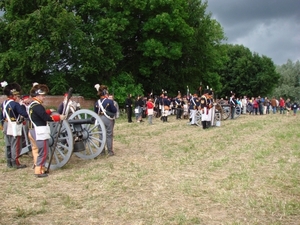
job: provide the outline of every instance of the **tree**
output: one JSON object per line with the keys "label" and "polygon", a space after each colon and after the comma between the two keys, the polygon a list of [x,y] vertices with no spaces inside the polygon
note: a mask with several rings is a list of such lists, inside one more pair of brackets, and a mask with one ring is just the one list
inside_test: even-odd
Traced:
{"label": "tree", "polygon": [[128,33],[128,39],[124,44],[125,56],[121,63],[120,68],[124,69],[131,72],[137,82],[142,84],[148,94],[152,89],[156,93],[160,93],[161,89],[165,89],[171,94],[175,95],[179,91],[184,91],[187,84],[193,90],[198,89],[200,82],[216,88],[220,88],[219,75],[214,72],[222,60],[221,58],[226,54],[222,51],[221,42],[224,38],[223,30],[217,21],[211,19],[211,15],[206,14],[207,2],[203,3],[197,0],[187,1],[183,0],[175,1],[153,1],[149,4],[140,4],[137,6],[129,3],[126,7],[127,11],[134,12],[127,18],[130,22],[131,26]]}
{"label": "tree", "polygon": [[143,95],[144,91],[141,84],[136,84],[131,74],[129,74],[125,72],[124,72],[118,76],[114,76],[111,80],[108,86],[109,86],[109,92],[113,94],[116,101],[120,103],[120,108],[125,101],[125,100],[128,95],[128,94],[132,94],[132,96],[134,96]]}
{"label": "tree", "polygon": [[220,89],[220,83],[219,76],[216,70],[222,63],[224,55],[221,42],[224,38],[221,26],[206,13],[207,3],[197,0],[159,0],[119,1],[81,0],[59,1],[50,0],[36,1],[15,0],[11,1],[0,1],[0,8],[4,11],[4,15],[0,22],[0,79],[4,79],[9,82],[18,81],[22,86],[24,90],[28,92],[32,82],[47,83],[51,89],[51,94],[61,94],[68,90],[69,86],[73,87],[75,92],[87,97],[95,97],[94,86],[97,83],[113,84],[123,80],[125,74],[129,74],[136,86],[138,91],[143,89],[148,93],[153,90],[156,94],[163,88],[174,94],[179,90],[184,90],[187,84],[194,89],[198,88],[198,82]]}
{"label": "tree", "polygon": [[276,72],[280,74],[279,84],[275,89],[272,94],[273,96],[278,97],[276,98],[282,97],[285,99],[290,98],[293,102],[293,100],[300,101],[300,64],[299,60],[294,63],[289,59],[286,64],[281,65],[276,67]]}
{"label": "tree", "polygon": [[[57,1],[41,1],[39,4],[35,1],[27,5],[27,1],[18,1],[2,2],[0,6],[6,11],[1,22],[2,30],[0,34],[1,41],[0,54],[0,77],[9,81],[17,81],[21,83],[24,89],[29,90],[31,82],[47,83],[51,89],[51,94],[61,94],[68,90],[68,86],[73,86],[76,92],[79,92],[86,96],[94,96],[93,89],[93,85],[107,76],[104,72],[116,67],[116,62],[122,57],[120,45],[116,45],[117,41],[114,41],[115,32],[114,27],[118,30],[123,28],[118,25],[123,22],[116,17],[112,20],[104,18],[99,18],[101,14],[94,18],[92,12],[99,10],[100,6],[94,1],[92,7],[83,7],[90,5],[92,1],[85,2],[86,5],[81,5],[76,1],[69,1],[65,4]],[[108,28],[105,33],[103,27]]]}
{"label": "tree", "polygon": [[241,45],[234,45],[226,44],[228,59],[219,71],[221,77],[221,81],[223,85],[222,90],[217,94],[220,96],[226,96],[230,95],[231,91],[236,93],[237,97],[245,95],[251,97],[261,96],[265,96],[271,93],[278,83],[279,78],[279,74],[275,70],[275,66],[272,60],[265,56],[260,56],[256,53],[252,53],[249,49]]}
{"label": "tree", "polygon": [[[23,0],[2,3],[2,9],[6,10],[0,25],[4,28],[1,32],[1,42],[6,44],[1,46],[0,55],[0,77],[9,81],[17,81],[21,83],[24,89],[28,90],[33,82],[48,83],[52,93],[58,93],[58,89],[62,93],[66,91],[68,86],[67,76],[65,75],[66,68],[71,67],[68,56],[72,54],[71,46],[73,37],[77,36],[76,25],[78,22],[72,13],[68,13],[60,4],[54,1],[45,3],[38,4],[34,1],[27,5]],[[5,34],[9,36],[9,41],[3,42]]]}
{"label": "tree", "polygon": [[[193,79],[188,79],[191,90],[197,90],[201,82],[204,87],[209,86],[215,91],[219,91],[221,87],[220,75],[218,73],[218,69],[224,64],[224,60],[226,60],[226,48],[222,45],[222,41],[225,40],[223,29],[217,21],[211,18],[211,14],[206,14],[207,2],[202,4],[202,1],[190,1],[189,8],[189,24],[194,27],[195,33],[191,42],[185,42],[185,46],[184,65],[180,68],[176,68],[188,77]],[[179,63],[175,64],[179,66]]]}

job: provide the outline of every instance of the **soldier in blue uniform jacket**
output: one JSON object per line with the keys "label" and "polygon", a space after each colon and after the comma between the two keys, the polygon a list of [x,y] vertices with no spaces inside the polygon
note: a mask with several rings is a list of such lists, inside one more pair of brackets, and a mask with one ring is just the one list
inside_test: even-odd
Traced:
{"label": "soldier in blue uniform jacket", "polygon": [[7,84],[4,88],[4,93],[7,97],[7,100],[4,101],[2,105],[2,112],[3,126],[5,137],[5,142],[6,148],[5,152],[7,163],[7,167],[11,168],[12,167],[18,169],[25,168],[27,165],[23,165],[19,162],[19,158],[22,147],[22,134],[15,136],[11,136],[13,135],[7,133],[9,126],[13,126],[8,122],[17,122],[17,124],[23,123],[23,118],[29,118],[25,108],[20,105],[16,100],[17,97],[20,97],[20,93],[21,89],[20,85],[16,83]]}
{"label": "soldier in blue uniform jacket", "polygon": [[[108,90],[107,86],[103,85],[95,85],[96,90],[97,89],[100,99],[95,103],[94,110],[100,117],[104,124],[106,128],[106,143],[108,154],[108,156],[112,156],[115,154],[113,150],[113,132],[115,121],[115,117],[117,110],[116,106],[114,105],[114,101],[108,98]],[[105,154],[105,151],[100,154]]]}
{"label": "soldier in blue uniform jacket", "polygon": [[38,84],[36,82],[30,91],[30,96],[32,97],[32,101],[28,108],[29,118],[30,119],[28,137],[31,143],[33,159],[34,167],[34,173],[37,178],[43,178],[48,176],[48,172],[45,166],[46,165],[47,157],[50,151],[50,128],[47,122],[58,122],[65,119],[67,117],[64,115],[54,114],[52,115],[50,110],[46,110],[43,104],[45,98],[49,90],[48,86],[44,84]]}
{"label": "soldier in blue uniform jacket", "polygon": [[184,102],[182,100],[180,92],[178,92],[178,94],[174,101],[176,109],[176,119],[181,119],[181,117],[183,110],[183,106]]}
{"label": "soldier in blue uniform jacket", "polygon": [[190,112],[190,125],[196,125],[196,115],[198,108],[200,104],[198,97],[198,93],[196,91],[192,97],[191,97],[189,102],[190,104],[189,108]]}
{"label": "soldier in blue uniform jacket", "polygon": [[171,104],[170,100],[169,100],[166,92],[164,95],[164,98],[162,100],[163,105],[162,114],[162,121],[164,122],[168,122],[168,116],[170,108],[170,104]]}

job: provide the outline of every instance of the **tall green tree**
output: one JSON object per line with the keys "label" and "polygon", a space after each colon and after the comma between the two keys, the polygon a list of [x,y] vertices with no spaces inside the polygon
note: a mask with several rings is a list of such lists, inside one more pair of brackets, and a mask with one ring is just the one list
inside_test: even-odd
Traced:
{"label": "tall green tree", "polygon": [[128,17],[131,25],[128,35],[129,39],[125,43],[125,55],[120,68],[130,71],[138,82],[142,84],[148,94],[152,90],[157,93],[164,89],[174,94],[178,91],[185,91],[187,85],[191,86],[191,90],[198,89],[201,82],[219,90],[220,86],[219,76],[215,71],[223,60],[224,54],[221,43],[224,38],[224,33],[219,23],[211,18],[211,15],[206,13],[207,3],[197,0],[178,0],[174,1],[150,1],[146,5],[144,0],[137,6],[130,3],[126,6],[131,13]]}
{"label": "tall green tree", "polygon": [[[76,92],[89,96],[94,85],[105,78],[105,72],[116,68],[115,62],[122,58],[121,47],[115,39],[116,30],[124,29],[119,25],[123,22],[115,14],[113,19],[108,19],[103,16],[100,18],[99,6],[98,1],[86,1],[80,4],[81,1],[69,1],[65,4],[58,1],[34,1],[27,5],[27,1],[20,1],[1,1],[1,8],[6,11],[1,22],[2,30],[0,34],[1,41],[0,54],[0,76],[9,81],[19,81],[25,88],[29,89],[32,82],[36,81],[49,84],[52,94],[61,94],[65,92],[69,86],[73,86]],[[93,19],[93,13],[98,10],[97,17]]]}
{"label": "tall green tree", "polygon": [[285,64],[276,67],[276,72],[280,74],[279,85],[273,90],[272,95],[278,98],[281,96],[285,99],[289,98],[292,100],[300,101],[300,64],[299,60],[295,62],[289,59]]}
{"label": "tall green tree", "polygon": [[200,84],[204,87],[208,86],[215,91],[219,91],[221,87],[220,77],[218,73],[218,70],[223,64],[226,59],[226,49],[221,42],[225,40],[223,29],[217,21],[211,18],[211,14],[206,14],[207,2],[197,1],[189,1],[189,17],[188,22],[193,28],[195,32],[191,42],[185,42],[183,58],[176,63],[177,67],[176,69],[187,78],[188,84],[192,91],[197,90]]}
{"label": "tall green tree", "polygon": [[260,56],[256,53],[252,53],[249,49],[241,45],[231,45],[226,45],[228,58],[219,71],[221,77],[221,81],[223,86],[221,91],[217,94],[221,97],[229,96],[231,92],[237,93],[237,97],[245,95],[250,97],[263,96],[270,94],[277,85],[279,80],[279,74],[275,70],[276,67],[271,59],[265,56]]}
{"label": "tall green tree", "polygon": [[66,90],[69,79],[65,71],[72,66],[69,62],[69,59],[72,54],[72,40],[80,34],[76,28],[76,26],[79,21],[72,13],[68,13],[57,1],[40,1],[40,3],[33,1],[27,2],[19,0],[14,1],[1,1],[1,9],[5,10],[1,23],[2,28],[0,32],[1,45],[0,48],[0,77],[9,81],[17,81],[22,84],[24,90],[29,89],[32,82],[47,83],[51,88],[51,92],[58,93],[58,89],[62,93]]}
{"label": "tall green tree", "polygon": [[224,37],[222,27],[206,13],[207,3],[197,0],[150,0],[121,1],[79,0],[60,1],[48,0],[34,1],[16,0],[1,0],[0,8],[4,11],[4,15],[0,22],[0,78],[9,81],[19,81],[24,89],[29,89],[32,82],[47,83],[51,89],[51,94],[62,94],[71,86],[79,93],[87,97],[95,97],[94,84],[99,83],[114,84],[124,80],[124,74],[129,74],[136,86],[148,93],[153,90],[157,94],[162,88],[175,93],[189,85],[194,89],[198,88],[198,83],[202,82],[219,90],[220,86],[219,76],[216,71],[223,59],[224,51],[220,43]]}

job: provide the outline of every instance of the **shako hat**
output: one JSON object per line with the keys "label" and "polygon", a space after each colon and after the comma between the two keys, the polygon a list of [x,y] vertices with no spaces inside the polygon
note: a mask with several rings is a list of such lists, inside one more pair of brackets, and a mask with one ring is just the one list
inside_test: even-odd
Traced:
{"label": "shako hat", "polygon": [[39,84],[40,83],[34,82],[32,85],[33,87]]}
{"label": "shako hat", "polygon": [[9,84],[5,81],[4,81],[0,83],[2,88],[3,88]]}
{"label": "shako hat", "polygon": [[208,89],[205,89],[204,92],[204,94],[212,95],[213,91],[212,93],[212,90]]}
{"label": "shako hat", "polygon": [[205,94],[209,93],[210,90],[209,89],[205,89],[204,91],[204,95]]}
{"label": "shako hat", "polygon": [[30,93],[31,97],[35,97],[39,95],[46,95],[49,91],[49,89],[47,85],[45,84],[38,84],[34,86],[33,86],[31,90],[30,89]]}
{"label": "shako hat", "polygon": [[97,94],[97,95],[102,96],[109,94],[108,93],[108,87],[105,85],[104,85],[97,84],[93,86],[96,88],[96,89],[98,93]]}
{"label": "shako hat", "polygon": [[95,83],[94,88],[96,88],[96,89],[98,93],[100,86],[100,84],[96,84]]}
{"label": "shako hat", "polygon": [[9,96],[16,95],[20,94],[21,88],[21,86],[19,84],[15,83],[12,83],[8,84],[5,86],[3,91],[6,96]]}

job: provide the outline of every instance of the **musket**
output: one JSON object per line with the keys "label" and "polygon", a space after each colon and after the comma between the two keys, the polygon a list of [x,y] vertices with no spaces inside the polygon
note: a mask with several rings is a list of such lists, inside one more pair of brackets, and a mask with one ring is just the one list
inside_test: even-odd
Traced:
{"label": "musket", "polygon": [[189,87],[187,85],[187,100],[189,97]]}
{"label": "musket", "polygon": [[199,90],[199,94],[201,97],[202,93],[202,82],[200,82]]}

